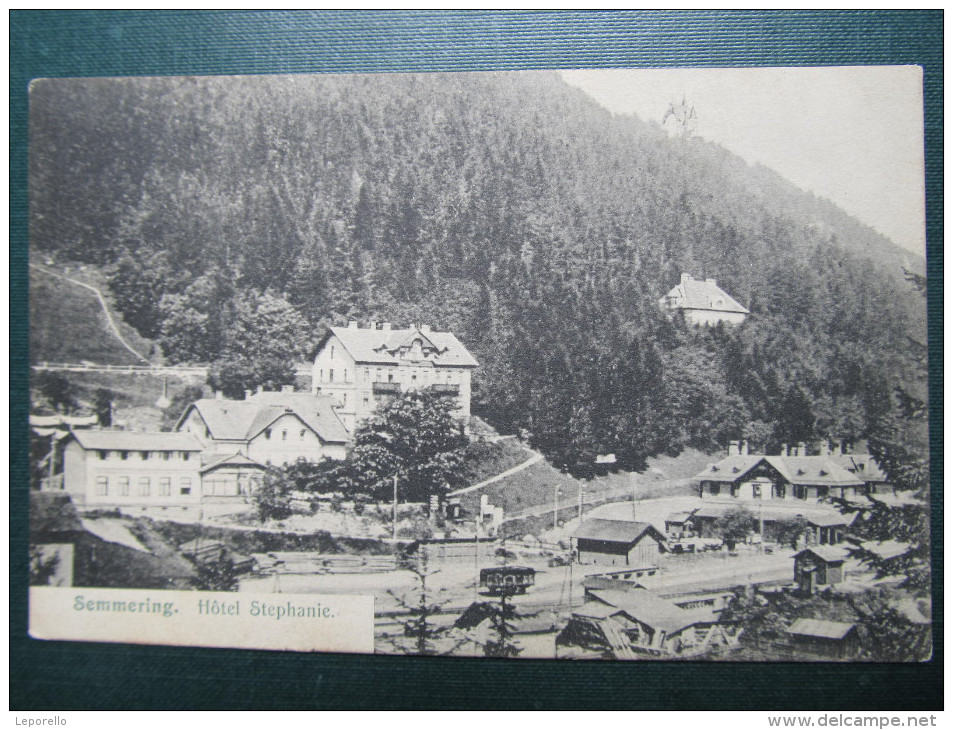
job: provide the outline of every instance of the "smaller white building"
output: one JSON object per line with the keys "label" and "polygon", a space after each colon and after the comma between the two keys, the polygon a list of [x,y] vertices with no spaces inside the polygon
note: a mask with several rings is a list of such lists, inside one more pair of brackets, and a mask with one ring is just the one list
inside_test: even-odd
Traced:
{"label": "smaller white building", "polygon": [[[242,456],[259,466],[282,466],[303,459],[316,462],[326,458],[341,460],[345,458],[349,435],[334,409],[334,400],[326,396],[294,391],[289,387],[277,392],[247,392],[244,400],[217,398],[199,399],[189,406],[177,424],[177,431],[190,433],[201,444],[203,465],[207,466],[231,457]],[[240,459],[229,463],[233,469],[241,468]]]}
{"label": "smaller white building", "polygon": [[733,325],[738,325],[744,322],[750,312],[743,306],[718,286],[715,279],[696,280],[690,274],[682,273],[680,282],[658,301],[660,306],[672,312],[681,311],[688,323],[693,325],[712,326],[722,322]]}
{"label": "smaller white building", "polygon": [[140,506],[189,507],[200,503],[201,444],[191,434],[171,432],[140,432],[84,429],[72,432],[63,442],[63,490],[69,493],[75,504],[88,507],[121,507]]}

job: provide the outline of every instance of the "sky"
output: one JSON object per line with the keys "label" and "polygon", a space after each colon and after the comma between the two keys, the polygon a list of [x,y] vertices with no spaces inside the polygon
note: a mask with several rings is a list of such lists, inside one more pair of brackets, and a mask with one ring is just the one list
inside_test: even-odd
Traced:
{"label": "sky", "polygon": [[749,161],[771,168],[801,188],[828,199],[907,250],[925,255],[922,70],[917,66],[859,67],[618,70],[562,71],[565,81],[585,91],[614,114],[634,114],[645,121],[661,122],[670,103],[685,99],[697,114],[696,135],[721,145]]}

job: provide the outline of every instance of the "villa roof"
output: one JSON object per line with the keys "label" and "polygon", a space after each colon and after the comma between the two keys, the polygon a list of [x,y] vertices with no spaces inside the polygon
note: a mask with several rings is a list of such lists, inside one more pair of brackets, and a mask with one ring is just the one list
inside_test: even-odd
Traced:
{"label": "villa roof", "polygon": [[836,463],[834,457],[826,456],[737,455],[732,455],[708,466],[695,477],[699,480],[725,482],[734,482],[743,479],[751,470],[762,462],[769,464],[787,481],[792,484],[812,486],[863,486],[866,482]]}
{"label": "villa roof", "polygon": [[202,446],[192,434],[180,432],[146,432],[94,429],[84,429],[71,432],[71,436],[86,450],[154,451],[202,451]]}
{"label": "villa roof", "polygon": [[886,482],[887,478],[880,466],[870,454],[835,454],[828,457],[838,465],[866,482]]}
{"label": "villa roof", "polygon": [[453,333],[425,330],[416,327],[412,328],[386,330],[352,327],[331,327],[319,346],[319,350],[333,333],[358,364],[384,364],[395,365],[400,362],[395,350],[419,336],[427,346],[432,345],[436,352],[431,362],[437,367],[477,367],[479,363],[457,338]]}
{"label": "villa roof", "polygon": [[268,467],[253,460],[241,453],[235,453],[212,462],[200,469],[200,473],[206,473],[222,467],[237,467],[256,468],[268,471]]}
{"label": "villa roof", "polygon": [[748,310],[718,286],[714,279],[697,280],[689,275],[683,275],[680,283],[671,289],[666,296],[662,298],[661,303],[672,309],[691,309],[749,314]]}
{"label": "villa roof", "polygon": [[320,437],[322,441],[330,443],[346,443],[348,439],[347,431],[332,407],[333,401],[332,397],[307,393],[262,392],[250,395],[246,400],[202,399],[194,402],[179,421],[180,427],[193,407],[198,412],[208,428],[211,436],[217,440],[247,441],[255,437],[284,414],[293,414]]}

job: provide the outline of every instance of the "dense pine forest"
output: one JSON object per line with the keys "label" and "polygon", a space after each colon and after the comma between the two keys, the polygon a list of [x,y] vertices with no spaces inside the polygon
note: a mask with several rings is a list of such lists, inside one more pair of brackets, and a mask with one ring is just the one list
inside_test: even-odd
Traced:
{"label": "dense pine forest", "polygon": [[[640,468],[650,454],[677,453],[687,445],[711,451],[744,436],[758,449],[829,436],[860,439],[892,408],[897,385],[920,394],[926,315],[922,299],[904,269],[922,273],[923,263],[831,205],[699,138],[669,138],[656,123],[610,113],[553,73],[330,76],[40,81],[31,88],[31,246],[45,255],[104,267],[112,294],[127,323],[159,343],[167,362],[211,362],[213,382],[231,389],[291,382],[291,364],[309,357],[325,326],[348,321],[422,322],[454,331],[481,362],[474,384],[473,411],[504,432],[523,430],[557,465],[575,469],[610,451],[627,467]],[[656,304],[684,272],[713,279],[752,312],[739,328],[693,329],[665,315]]]}

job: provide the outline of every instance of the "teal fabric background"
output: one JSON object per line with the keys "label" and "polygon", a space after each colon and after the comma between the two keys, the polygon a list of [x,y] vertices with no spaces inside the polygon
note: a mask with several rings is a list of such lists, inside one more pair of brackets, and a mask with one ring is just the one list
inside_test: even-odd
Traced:
{"label": "teal fabric background", "polygon": [[[431,11],[425,12],[11,11],[10,49],[11,483],[11,709],[322,709],[343,708],[802,709],[940,709],[943,670],[942,563],[942,185],[942,11],[686,11],[541,12]],[[370,72],[617,67],[795,65],[846,65],[917,64],[925,68],[928,246],[934,511],[935,648],[933,661],[918,665],[812,665],[589,663],[343,656],[32,641],[26,635],[28,342],[27,283],[27,88],[36,77],[324,72]]]}

